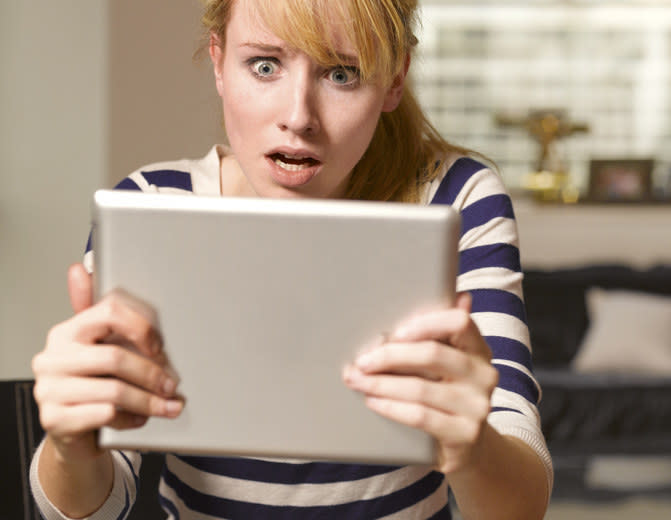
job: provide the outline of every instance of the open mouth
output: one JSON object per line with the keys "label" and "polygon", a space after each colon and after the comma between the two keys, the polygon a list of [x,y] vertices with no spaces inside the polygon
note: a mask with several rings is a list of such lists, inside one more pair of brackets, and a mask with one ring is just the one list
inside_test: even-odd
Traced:
{"label": "open mouth", "polygon": [[281,153],[275,153],[270,155],[270,159],[276,164],[287,171],[299,171],[310,168],[319,164],[319,161],[311,157],[307,157],[288,155]]}

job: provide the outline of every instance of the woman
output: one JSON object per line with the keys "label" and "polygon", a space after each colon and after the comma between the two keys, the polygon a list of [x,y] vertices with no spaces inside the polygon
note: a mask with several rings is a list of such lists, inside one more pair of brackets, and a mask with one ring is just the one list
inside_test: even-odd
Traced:
{"label": "woman", "polygon": [[[521,294],[521,277],[512,209],[498,176],[441,139],[424,118],[405,81],[415,40],[416,2],[409,0],[209,0],[204,17],[217,90],[221,98],[229,146],[215,146],[203,160],[155,164],[132,173],[119,187],[147,191],[188,191],[200,195],[344,198],[451,204],[462,212],[460,294],[456,307],[430,310],[405,321],[379,345],[357,358],[343,373],[343,383],[364,394],[370,409],[391,419],[424,430],[436,439],[440,460],[437,468],[366,466],[274,460],[168,456],[159,492],[162,506],[172,518],[450,518],[447,488],[449,484],[465,518],[542,519],[551,489],[552,470],[535,407],[539,392],[530,371],[530,355]],[[45,349],[34,358],[35,395],[47,435],[34,458],[30,476],[34,494],[46,518],[123,518],[133,504],[141,457],[138,453],[101,451],[95,444],[95,430],[105,425],[123,429],[141,426],[149,416],[176,417],[184,406],[176,392],[177,385],[161,354],[160,336],[145,319],[111,295],[92,306],[90,276],[80,264],[69,269],[69,288],[75,316],[50,330]],[[115,344],[114,337],[133,343],[142,356]],[[91,251],[85,259],[90,269]]]}

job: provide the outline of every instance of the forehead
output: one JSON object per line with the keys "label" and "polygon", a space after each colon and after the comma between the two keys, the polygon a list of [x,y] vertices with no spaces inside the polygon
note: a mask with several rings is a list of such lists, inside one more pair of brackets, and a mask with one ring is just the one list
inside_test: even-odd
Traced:
{"label": "forehead", "polygon": [[273,33],[261,17],[255,4],[254,0],[236,0],[233,4],[230,18],[227,25],[227,39],[239,40],[244,42],[263,41],[272,41],[279,42],[280,38]]}
{"label": "forehead", "polygon": [[321,2],[286,2],[286,0],[236,0],[233,5],[226,33],[226,44],[261,43],[265,45],[276,46],[306,53],[322,64],[332,64],[342,61],[343,57],[357,57],[358,51],[347,35],[343,19],[335,8],[323,8],[321,12],[316,8],[317,4],[326,5]]}

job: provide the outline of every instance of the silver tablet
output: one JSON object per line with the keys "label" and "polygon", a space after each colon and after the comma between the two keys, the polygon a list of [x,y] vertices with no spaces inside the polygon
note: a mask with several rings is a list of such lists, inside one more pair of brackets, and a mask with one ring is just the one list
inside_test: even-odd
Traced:
{"label": "silver tablet", "polygon": [[114,289],[122,289],[153,309],[164,340],[165,350],[181,381],[179,389],[187,405],[178,419],[151,418],[143,428],[120,431],[103,427],[98,438],[101,446],[185,453],[282,457],[370,463],[427,464],[434,462],[434,443],[427,434],[381,417],[365,407],[362,396],[346,387],[341,378],[342,367],[366,344],[420,307],[454,299],[458,262],[459,214],[448,205],[423,206],[397,203],[204,197],[103,190],[95,193],[93,238],[96,298]]}

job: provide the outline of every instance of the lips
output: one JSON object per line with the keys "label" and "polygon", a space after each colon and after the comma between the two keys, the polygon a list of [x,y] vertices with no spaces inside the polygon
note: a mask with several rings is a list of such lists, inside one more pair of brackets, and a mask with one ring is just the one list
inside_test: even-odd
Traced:
{"label": "lips", "polygon": [[275,164],[284,169],[291,172],[296,172],[319,165],[319,161],[313,157],[299,154],[292,154],[277,152],[269,155],[270,158]]}
{"label": "lips", "polygon": [[322,163],[315,154],[305,150],[283,149],[275,150],[265,156],[271,166],[269,170],[270,175],[277,184],[290,188],[296,188],[306,185],[318,174],[322,167]]}

